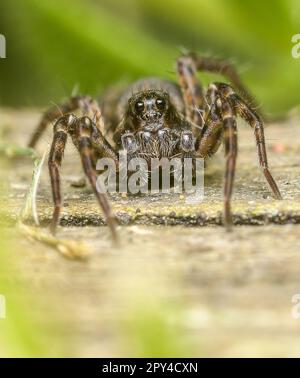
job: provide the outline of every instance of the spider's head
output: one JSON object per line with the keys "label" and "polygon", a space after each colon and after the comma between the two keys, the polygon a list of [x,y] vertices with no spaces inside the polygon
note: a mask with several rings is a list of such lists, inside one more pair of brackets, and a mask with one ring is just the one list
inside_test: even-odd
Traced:
{"label": "spider's head", "polygon": [[155,132],[162,128],[164,125],[165,118],[170,106],[170,102],[168,93],[160,90],[147,90],[136,93],[129,100],[129,112],[131,116],[137,125],[139,129],[151,132]]}

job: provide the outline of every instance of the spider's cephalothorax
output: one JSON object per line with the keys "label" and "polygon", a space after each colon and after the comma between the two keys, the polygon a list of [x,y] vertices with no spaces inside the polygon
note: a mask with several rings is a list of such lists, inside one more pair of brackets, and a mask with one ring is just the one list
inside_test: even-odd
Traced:
{"label": "spider's cephalothorax", "polygon": [[127,151],[128,155],[143,157],[147,161],[153,158],[170,158],[194,151],[194,137],[190,130],[190,125],[187,123],[176,109],[168,92],[157,89],[149,89],[133,94],[128,100],[127,107],[125,107],[124,116],[117,129],[114,138],[117,145]]}
{"label": "spider's cephalothorax", "polygon": [[162,91],[156,90],[146,90],[132,95],[128,102],[128,107],[127,116],[130,117],[131,121],[133,125],[136,130],[152,132],[156,132],[162,128],[170,116],[171,106],[169,97],[168,93]]}
{"label": "spider's cephalothorax", "polygon": [[[224,197],[224,223],[228,228],[232,221],[230,202],[233,188],[237,151],[237,125],[236,118],[240,115],[253,129],[257,146],[260,165],[263,173],[275,197],[280,200],[281,194],[269,170],[265,143],[263,122],[261,117],[252,107],[255,101],[242,84],[234,68],[228,62],[199,57],[195,54],[189,54],[179,58],[177,62],[177,71],[179,79],[179,85],[169,81],[153,78],[143,79],[133,84],[124,91],[110,91],[98,102],[87,96],[78,96],[63,104],[59,108],[53,107],[46,112],[31,139],[29,146],[33,148],[48,124],[56,119],[53,142],[49,158],[49,169],[55,208],[53,213],[52,230],[54,232],[58,222],[62,202],[60,190],[60,176],[59,171],[67,138],[69,134],[80,154],[84,170],[98,199],[114,237],[116,238],[114,219],[106,195],[98,191],[96,183],[97,177],[95,166],[96,158],[107,157],[112,158],[118,167],[120,150],[125,150],[130,157],[143,157],[147,162],[152,158],[171,158],[175,156],[184,157],[188,156],[206,158],[214,154],[224,139],[226,165],[225,170]],[[220,73],[227,77],[232,84],[212,83],[205,92],[198,79],[196,71],[206,71]],[[69,113],[80,109],[80,118]]]}

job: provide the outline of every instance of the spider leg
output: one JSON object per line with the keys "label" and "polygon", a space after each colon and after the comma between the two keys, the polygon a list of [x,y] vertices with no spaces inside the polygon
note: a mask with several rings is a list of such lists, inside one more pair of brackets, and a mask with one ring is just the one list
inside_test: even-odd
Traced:
{"label": "spider leg", "polygon": [[220,98],[215,88],[210,87],[206,96],[210,106],[208,113],[206,115],[206,121],[196,142],[197,156],[205,158],[214,154],[220,146],[222,136],[224,137],[225,147],[225,152],[226,164],[224,180],[224,223],[227,229],[229,230],[232,224],[231,203],[235,173],[237,150],[237,128],[234,110],[228,100]]}
{"label": "spider leg", "polygon": [[237,144],[237,125],[234,113],[231,107],[229,102],[226,100],[222,100],[222,112],[224,136],[226,164],[224,186],[224,223],[228,230],[232,226],[231,204],[231,200],[233,188],[235,174],[237,153],[238,149]]}
{"label": "spider leg", "polygon": [[206,97],[210,107],[205,116],[205,123],[196,142],[197,155],[204,158],[213,154],[218,149],[222,134],[224,137],[226,162],[224,189],[224,223],[228,229],[232,223],[231,208],[230,204],[232,195],[236,165],[237,149],[237,129],[236,116],[239,115],[254,129],[260,164],[266,179],[276,199],[282,199],[281,195],[276,183],[269,170],[265,142],[263,122],[257,113],[248,106],[233,90],[229,85],[220,83],[214,83],[209,86]]}
{"label": "spider leg", "polygon": [[227,98],[238,115],[239,115],[254,129],[254,133],[258,150],[259,161],[264,175],[273,193],[275,198],[280,200],[282,197],[277,185],[269,169],[266,149],[264,131],[264,127],[263,122],[261,118],[241,97],[237,95],[234,91],[229,85],[221,83],[212,84],[219,92],[223,98]]}
{"label": "spider leg", "polygon": [[92,138],[93,128],[93,124],[90,118],[85,116],[78,119],[76,130],[76,135],[78,139],[78,149],[80,154],[83,167],[85,173],[89,180],[95,195],[101,207],[105,217],[107,223],[111,231],[114,241],[117,241],[117,237],[115,221],[109,202],[105,193],[102,193],[97,190],[97,174],[94,166],[93,159],[93,147]]}
{"label": "spider leg", "polygon": [[115,222],[108,200],[105,194],[98,191],[96,186],[97,178],[97,174],[93,163],[94,149],[93,144],[98,146],[103,152],[103,145],[108,145],[101,133],[88,116],[78,118],[70,113],[58,119],[54,127],[54,136],[48,162],[54,205],[53,217],[50,229],[52,233],[55,233],[59,218],[62,203],[60,183],[60,170],[63,154],[67,140],[67,135],[70,134],[75,145],[79,151],[84,171],[89,180],[95,195],[102,209],[108,225],[112,233],[113,239],[117,242],[117,236]]}
{"label": "spider leg", "polygon": [[187,118],[201,128],[203,125],[203,119],[201,111],[205,108],[205,101],[203,93],[203,89],[197,77],[196,73],[197,69],[194,60],[189,56],[181,56],[177,61],[177,69],[179,80],[180,85],[185,105],[186,113]]}
{"label": "spider leg", "polygon": [[58,106],[53,106],[46,111],[43,115],[36,129],[31,137],[28,146],[34,148],[45,130],[47,128],[48,124],[65,114],[79,109],[85,114],[89,115],[92,119],[95,114],[98,118],[100,114],[99,104],[89,96],[77,96],[71,98],[63,104]]}
{"label": "spider leg", "polygon": [[196,140],[196,150],[199,157],[205,158],[213,155],[218,149],[220,145],[223,131],[223,124],[221,110],[218,105],[217,96],[216,90],[210,87],[208,90],[205,98],[208,105],[209,105],[204,115],[204,120],[205,122]]}
{"label": "spider leg", "polygon": [[193,63],[197,71],[209,72],[213,73],[220,74],[227,78],[232,85],[245,100],[254,108],[258,108],[257,101],[242,82],[238,73],[236,69],[233,64],[225,60],[215,59],[217,58],[202,57],[195,53],[191,53],[185,56],[190,59]]}
{"label": "spider leg", "polygon": [[50,225],[50,229],[53,234],[55,233],[59,218],[62,202],[61,194],[61,190],[60,169],[65,148],[67,140],[67,136],[70,128],[76,121],[76,117],[72,115],[66,115],[58,119],[58,120],[54,126],[54,135],[52,144],[49,156],[48,164],[54,205],[54,208],[51,226]]}
{"label": "spider leg", "polygon": [[[103,135],[99,128],[95,125],[97,124],[92,123],[92,133],[91,138],[92,146],[94,150],[95,154],[94,154],[96,159],[98,158],[107,157],[113,159],[115,163],[117,170],[119,166],[119,161],[117,152],[115,150]],[[75,140],[74,143],[75,145]]]}

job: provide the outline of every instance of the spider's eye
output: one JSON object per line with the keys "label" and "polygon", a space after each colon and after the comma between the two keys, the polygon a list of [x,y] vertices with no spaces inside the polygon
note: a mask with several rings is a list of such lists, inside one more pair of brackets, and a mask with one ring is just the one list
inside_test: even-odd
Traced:
{"label": "spider's eye", "polygon": [[158,109],[163,110],[165,108],[165,104],[166,104],[164,99],[160,98],[156,100],[156,105]]}
{"label": "spider's eye", "polygon": [[136,102],[135,105],[135,110],[139,113],[141,113],[144,109],[144,105],[143,101],[140,101],[140,100]]}

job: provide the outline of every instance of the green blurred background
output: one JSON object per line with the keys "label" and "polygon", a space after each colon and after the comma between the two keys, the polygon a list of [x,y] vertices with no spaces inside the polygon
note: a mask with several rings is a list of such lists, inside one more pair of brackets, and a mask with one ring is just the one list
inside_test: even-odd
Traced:
{"label": "green blurred background", "polygon": [[[111,83],[131,80],[144,75],[157,75],[176,80],[174,61],[183,49],[194,50],[202,54],[229,59],[236,63],[243,78],[268,113],[281,114],[300,103],[300,59],[293,59],[291,54],[292,44],[291,39],[294,34],[300,33],[300,2],[296,0],[225,0],[29,0],[0,0],[0,33],[5,35],[7,42],[7,59],[0,59],[0,100],[2,105],[19,106],[45,106],[70,95],[76,86],[80,92],[95,95]],[[204,83],[221,78],[202,75]]]}

